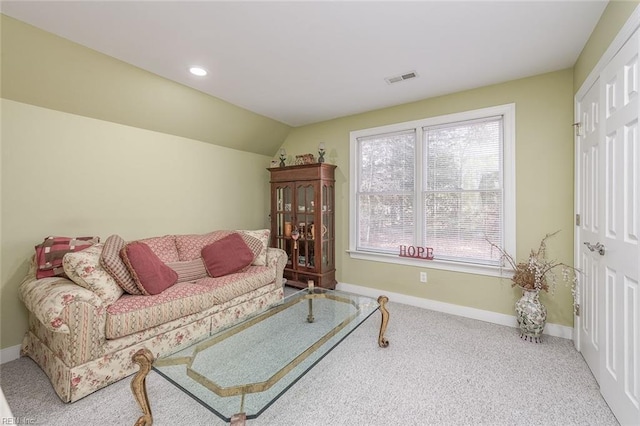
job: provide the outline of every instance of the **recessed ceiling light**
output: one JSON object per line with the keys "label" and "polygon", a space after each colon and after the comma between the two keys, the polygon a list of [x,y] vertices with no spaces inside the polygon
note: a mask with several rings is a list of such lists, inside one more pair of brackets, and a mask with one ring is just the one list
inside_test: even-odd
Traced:
{"label": "recessed ceiling light", "polygon": [[208,74],[206,70],[200,67],[199,67],[193,66],[195,67],[191,67],[189,70],[193,75],[200,76],[205,76]]}

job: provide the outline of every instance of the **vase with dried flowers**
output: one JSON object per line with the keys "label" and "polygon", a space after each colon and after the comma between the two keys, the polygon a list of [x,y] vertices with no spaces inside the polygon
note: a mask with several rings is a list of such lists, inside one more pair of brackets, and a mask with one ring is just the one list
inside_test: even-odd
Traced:
{"label": "vase with dried flowers", "polygon": [[539,293],[542,289],[546,292],[554,291],[557,283],[556,270],[561,269],[562,279],[565,283],[570,283],[575,307],[577,298],[576,291],[577,274],[579,270],[569,265],[547,258],[547,240],[560,231],[545,235],[536,251],[532,249],[527,260],[519,263],[509,254],[496,244],[488,241],[491,246],[499,251],[501,256],[501,261],[505,261],[513,270],[512,287],[518,286],[522,289],[523,295],[515,304],[516,315],[521,333],[520,337],[530,341],[540,342],[542,333],[546,322],[546,309],[539,299]]}

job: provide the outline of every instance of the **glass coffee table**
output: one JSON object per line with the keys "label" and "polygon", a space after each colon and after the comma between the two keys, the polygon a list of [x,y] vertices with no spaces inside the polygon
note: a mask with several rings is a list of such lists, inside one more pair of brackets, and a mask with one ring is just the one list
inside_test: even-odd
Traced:
{"label": "glass coffee table", "polygon": [[376,299],[344,292],[311,287],[287,296],[282,302],[237,324],[173,354],[154,360],[151,352],[146,349],[139,350],[132,359],[141,367],[131,383],[132,391],[143,412],[135,425],[152,425],[152,416],[144,379],[152,369],[220,417],[233,425],[244,425],[247,419],[256,418],[327,354],[376,311],[380,310],[382,317],[378,338],[378,345],[385,348],[389,344],[384,335],[389,317],[386,305],[388,298],[382,295]]}

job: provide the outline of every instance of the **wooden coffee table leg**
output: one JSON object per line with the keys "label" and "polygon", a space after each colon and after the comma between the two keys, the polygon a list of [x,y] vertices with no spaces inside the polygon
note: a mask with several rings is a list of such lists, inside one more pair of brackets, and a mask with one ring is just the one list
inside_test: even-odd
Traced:
{"label": "wooden coffee table leg", "polygon": [[238,413],[234,415],[231,418],[230,426],[245,426],[246,424],[246,413]]}
{"label": "wooden coffee table leg", "polygon": [[379,346],[383,348],[388,348],[389,342],[384,336],[387,326],[389,318],[389,313],[386,308],[386,304],[388,301],[388,296],[379,296],[377,300],[380,306],[379,307],[382,317],[379,336],[378,341]]}
{"label": "wooden coffee table leg", "polygon": [[140,368],[131,382],[131,389],[135,398],[142,410],[143,414],[136,422],[134,426],[151,426],[153,422],[152,416],[146,388],[146,377],[150,371],[154,360],[153,354],[148,349],[144,348],[139,350],[133,355],[132,359],[134,363],[138,364]]}
{"label": "wooden coffee table leg", "polygon": [[246,413],[244,412],[244,408],[245,394],[243,393],[241,397],[240,406],[240,412],[232,416],[230,420],[230,426],[246,426]]}

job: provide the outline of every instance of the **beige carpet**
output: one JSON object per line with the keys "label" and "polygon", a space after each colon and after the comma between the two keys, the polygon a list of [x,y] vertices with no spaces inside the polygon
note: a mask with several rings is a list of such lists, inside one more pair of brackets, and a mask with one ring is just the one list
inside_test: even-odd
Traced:
{"label": "beige carpet", "polygon": [[[392,344],[385,350],[377,346],[380,315],[376,313],[344,341],[272,405],[257,419],[248,421],[248,425],[505,425],[617,425],[616,420],[599,393],[597,385],[586,364],[569,340],[547,336],[541,344],[522,341],[516,329],[397,304],[389,303],[390,320],[387,336]],[[64,404],[57,397],[44,374],[30,359],[22,358],[0,366],[0,383],[15,417],[26,423],[32,420],[39,425],[132,425],[141,413],[129,389],[130,377],[71,404]],[[155,425],[224,425],[222,420],[152,371],[147,380]]]}

